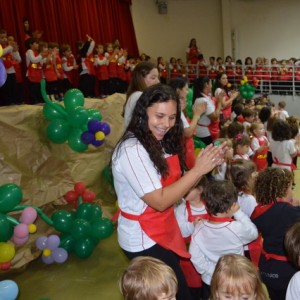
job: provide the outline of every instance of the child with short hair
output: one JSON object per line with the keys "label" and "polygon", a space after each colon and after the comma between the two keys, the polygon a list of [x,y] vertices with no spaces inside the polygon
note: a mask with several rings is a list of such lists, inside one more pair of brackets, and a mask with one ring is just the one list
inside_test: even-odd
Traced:
{"label": "child with short hair", "polygon": [[[300,221],[298,221],[298,222],[291,226],[289,230],[287,232],[285,236],[284,245],[290,261],[299,269],[300,265]],[[300,299],[300,271],[298,271],[291,279],[288,286],[285,300],[296,300]]]}
{"label": "child with short hair", "polygon": [[265,290],[258,272],[250,260],[241,255],[233,254],[228,254],[220,258],[213,274],[211,285],[211,300],[243,299],[254,300],[264,300],[269,299]]}
{"label": "child with short hair", "polygon": [[263,281],[267,287],[271,300],[284,300],[289,281],[297,270],[288,261],[284,247],[284,236],[290,226],[300,219],[300,207],[291,205],[286,199],[291,191],[293,177],[291,172],[287,169],[269,167],[259,173],[255,183],[255,196],[258,204],[254,210],[251,217],[252,221],[256,225],[262,236],[263,240],[263,247],[262,254],[260,258],[259,267],[260,273]]}
{"label": "child with short hair", "polygon": [[238,133],[233,139],[233,145],[234,155],[233,160],[241,159],[250,160],[249,153],[251,141],[249,137],[246,135]]}
{"label": "child with short hair", "polygon": [[174,272],[170,267],[160,260],[152,257],[140,256],[133,259],[121,277],[119,285],[122,294],[125,300],[147,300],[151,299],[160,300],[166,299],[175,300],[178,287],[178,284],[176,276]]}
{"label": "child with short hair", "polygon": [[198,272],[202,275],[203,287],[203,299],[209,299],[209,290],[212,276],[218,259],[225,254],[233,253],[243,255],[244,251],[243,246],[249,243],[257,238],[258,234],[256,227],[245,213],[243,213],[237,201],[237,191],[233,184],[229,181],[212,181],[207,184],[203,194],[206,205],[206,209],[209,214],[208,220],[204,220],[197,225],[193,234],[189,250],[191,256],[191,260]]}
{"label": "child with short hair", "polygon": [[253,136],[251,140],[251,148],[254,153],[252,159],[256,165],[258,171],[260,171],[264,169],[268,166],[267,158],[267,154],[269,149],[269,143],[267,138],[265,135],[265,131],[264,124],[261,122],[256,122],[251,124],[250,128],[250,132],[251,132]]}
{"label": "child with short hair", "polygon": [[250,127],[254,120],[255,114],[253,110],[247,107],[245,107],[242,112],[242,115],[244,119],[243,124],[244,128],[244,132],[245,134],[249,135]]}
{"label": "child with short hair", "polygon": [[288,112],[285,110],[286,106],[286,102],[285,101],[281,101],[279,102],[278,103],[278,108],[277,112],[278,118],[279,118],[285,121],[289,116]]}

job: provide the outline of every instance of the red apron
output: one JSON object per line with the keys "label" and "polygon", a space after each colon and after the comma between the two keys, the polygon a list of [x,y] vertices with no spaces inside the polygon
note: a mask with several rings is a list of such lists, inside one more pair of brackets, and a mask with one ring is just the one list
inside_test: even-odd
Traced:
{"label": "red apron", "polygon": [[[42,67],[40,63],[34,63],[30,62],[28,66],[28,77],[29,81],[36,83],[39,83],[42,79]],[[39,55],[37,51],[34,51],[34,53],[35,57]]]}
{"label": "red apron", "polygon": [[298,168],[295,166],[296,165],[292,163],[292,159],[290,164],[286,163],[278,162],[280,161],[276,158],[278,157],[274,157],[273,162],[273,164],[280,166],[286,166],[291,168],[291,170],[295,170]]}
{"label": "red apron", "polygon": [[[162,212],[157,211],[149,206],[146,209],[141,215],[135,215],[127,213],[121,211],[121,215],[127,219],[139,221],[140,225],[145,233],[153,240],[162,247],[166,249],[170,250],[174,252],[179,256],[185,258],[190,258],[190,254],[188,252],[184,241],[182,236],[174,213],[174,207],[173,205]],[[161,178],[162,186],[165,187],[177,181],[181,176],[181,170],[178,157],[177,155],[174,155],[166,158],[169,169],[169,173],[166,179]]]}
{"label": "red apron", "polygon": [[[260,152],[255,152],[253,157],[253,161],[256,165],[257,167],[257,171],[259,171],[264,170],[267,166],[267,155],[269,147],[264,147],[264,149]],[[261,140],[257,138],[259,143],[260,148],[263,144],[264,144],[265,140]]]}
{"label": "red apron", "polygon": [[[202,281],[201,276],[196,270],[194,266],[189,259],[181,259],[180,261],[180,265],[185,276],[188,286],[192,288],[198,288],[202,286]],[[187,200],[186,202],[186,207],[188,214],[188,221],[190,222],[194,222],[197,217],[199,217],[203,219],[207,219],[208,218],[208,214],[204,214],[192,215],[190,204]],[[190,237],[188,237],[184,239],[188,244],[190,241]]]}

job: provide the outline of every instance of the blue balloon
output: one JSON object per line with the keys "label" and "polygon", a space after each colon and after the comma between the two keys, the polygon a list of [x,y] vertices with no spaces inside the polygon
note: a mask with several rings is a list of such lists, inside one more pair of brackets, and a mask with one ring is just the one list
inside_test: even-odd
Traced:
{"label": "blue balloon", "polygon": [[17,298],[19,291],[18,285],[13,281],[11,280],[2,280],[4,281],[0,281],[0,299],[3,300],[14,300]]}
{"label": "blue balloon", "polygon": [[4,65],[2,59],[0,59],[0,87],[1,87],[5,84],[7,77],[7,73]]}
{"label": "blue balloon", "polygon": [[108,135],[109,134],[111,130],[109,124],[108,124],[104,122],[100,122],[101,124],[100,131],[101,131],[106,135]]}

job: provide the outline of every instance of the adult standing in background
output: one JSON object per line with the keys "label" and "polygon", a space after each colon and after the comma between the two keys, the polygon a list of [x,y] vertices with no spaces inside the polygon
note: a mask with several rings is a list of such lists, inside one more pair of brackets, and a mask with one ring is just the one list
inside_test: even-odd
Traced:
{"label": "adult standing in background", "polygon": [[199,60],[199,56],[201,53],[200,49],[198,48],[196,39],[194,38],[193,37],[190,41],[189,46],[186,51],[186,60],[187,64],[197,64]]}

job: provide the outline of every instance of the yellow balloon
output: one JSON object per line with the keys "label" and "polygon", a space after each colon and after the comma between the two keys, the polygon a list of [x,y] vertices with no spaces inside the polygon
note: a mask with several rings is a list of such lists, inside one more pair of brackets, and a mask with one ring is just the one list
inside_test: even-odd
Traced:
{"label": "yellow balloon", "polygon": [[246,84],[248,81],[248,80],[247,76],[244,76],[244,80]]}
{"label": "yellow balloon", "polygon": [[34,233],[37,231],[37,226],[34,224],[30,224],[29,223],[28,228],[29,233],[33,234]]}
{"label": "yellow balloon", "polygon": [[246,83],[244,82],[246,81],[242,80],[240,81],[241,85],[244,85]]}
{"label": "yellow balloon", "polygon": [[197,158],[198,155],[202,149],[200,148],[195,148],[194,153]]}
{"label": "yellow balloon", "polygon": [[15,255],[15,249],[13,245],[8,243],[2,242],[0,242],[0,263],[3,263],[11,261]]}
{"label": "yellow balloon", "polygon": [[3,49],[1,45],[0,46],[0,57],[1,57],[3,53]]}
{"label": "yellow balloon", "polygon": [[101,131],[100,131],[96,133],[95,136],[96,140],[101,141],[105,138],[105,134]]}
{"label": "yellow balloon", "polygon": [[50,256],[52,253],[51,249],[46,248],[46,249],[43,250],[43,255],[46,257]]}

